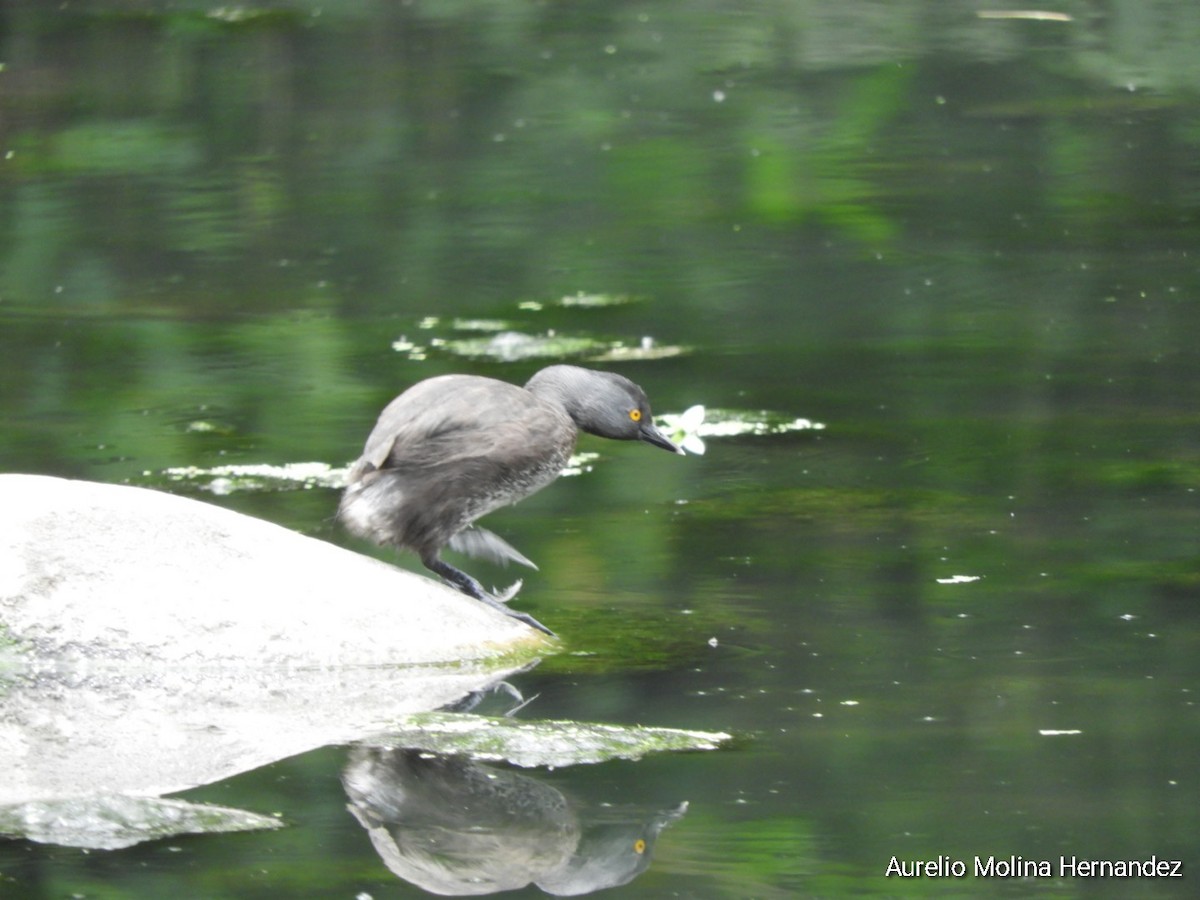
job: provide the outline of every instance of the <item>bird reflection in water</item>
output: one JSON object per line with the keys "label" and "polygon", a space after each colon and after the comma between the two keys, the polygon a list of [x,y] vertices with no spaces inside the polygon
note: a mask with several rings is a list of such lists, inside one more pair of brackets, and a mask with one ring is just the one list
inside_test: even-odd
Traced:
{"label": "bird reflection in water", "polygon": [[342,778],[352,814],[367,831],[378,854],[393,873],[424,890],[441,895],[479,895],[535,885],[552,895],[574,896],[626,884],[647,869],[658,834],[686,813],[687,803],[659,812],[635,812],[615,820],[611,810],[604,810],[604,821],[581,814],[558,790],[531,777],[469,760],[411,749],[360,745],[353,749]]}

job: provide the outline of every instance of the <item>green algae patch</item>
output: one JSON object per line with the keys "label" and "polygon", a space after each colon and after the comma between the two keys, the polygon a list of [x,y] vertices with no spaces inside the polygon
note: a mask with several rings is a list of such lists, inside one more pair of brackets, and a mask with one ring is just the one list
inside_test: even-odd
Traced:
{"label": "green algae patch", "polygon": [[432,712],[415,714],[405,718],[393,729],[366,742],[373,745],[408,748],[443,754],[464,756],[483,761],[502,761],[523,767],[556,767],[603,762],[616,759],[635,760],[654,753],[715,750],[731,742],[733,736],[720,732],[705,732],[671,728],[588,723],[565,720],[521,720],[465,714]]}
{"label": "green algae patch", "polygon": [[186,834],[200,834],[277,829],[283,824],[279,819],[238,809],[171,799],[117,795],[110,795],[46,801],[0,806],[0,834],[37,842],[94,849],[121,849],[146,841]]}

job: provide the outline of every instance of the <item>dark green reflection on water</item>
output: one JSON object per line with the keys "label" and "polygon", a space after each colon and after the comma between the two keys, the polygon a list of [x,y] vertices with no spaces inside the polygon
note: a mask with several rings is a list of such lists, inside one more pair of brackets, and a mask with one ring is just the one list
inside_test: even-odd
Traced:
{"label": "dark green reflection on water", "polygon": [[[687,798],[691,811],[659,841],[653,868],[620,892],[628,896],[958,895],[1185,896],[1187,883],[884,879],[889,857],[1184,858],[1195,878],[1198,627],[1197,238],[1200,61],[1190,41],[1200,15],[1191,3],[1069,3],[1070,21],[1000,21],[947,3],[796,6],[417,4],[232,7],[98,3],[6,6],[0,52],[0,468],[118,481],[154,478],[167,467],[350,460],[382,404],[411,381],[457,369],[523,382],[541,361],[462,356],[426,341],[425,317],[504,320],[523,332],[691,348],[689,354],[612,365],[645,385],[658,412],[697,404],[821,419],[825,432],[709,440],[708,454],[677,461],[605,445],[591,473],[561,482],[489,524],[537,562],[519,602],[566,637],[569,648],[521,681],[532,715],[739,731],[753,738],[738,751],[556,773],[556,786],[602,804],[631,794],[664,808]],[[335,780],[346,753],[329,749],[197,791],[198,798],[283,815],[296,826],[276,834],[202,838],[97,857],[11,843],[0,847],[0,886],[36,896],[115,891],[150,897],[185,876],[207,896],[412,896],[366,847]],[[212,499],[336,541],[334,491],[318,488]],[[580,292],[637,299],[622,305],[559,305]],[[391,349],[399,338],[422,339],[421,355]]]}

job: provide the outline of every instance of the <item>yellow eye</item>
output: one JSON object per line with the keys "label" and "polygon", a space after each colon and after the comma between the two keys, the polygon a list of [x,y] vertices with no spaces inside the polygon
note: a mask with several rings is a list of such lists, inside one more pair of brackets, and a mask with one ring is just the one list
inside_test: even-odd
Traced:
{"label": "yellow eye", "polygon": [[629,417],[632,421],[637,422],[641,420],[642,414],[640,409],[634,408],[629,411]]}
{"label": "yellow eye", "polygon": [[633,847],[634,852],[640,855],[644,853],[646,849],[646,845],[644,840],[639,838],[634,842]]}

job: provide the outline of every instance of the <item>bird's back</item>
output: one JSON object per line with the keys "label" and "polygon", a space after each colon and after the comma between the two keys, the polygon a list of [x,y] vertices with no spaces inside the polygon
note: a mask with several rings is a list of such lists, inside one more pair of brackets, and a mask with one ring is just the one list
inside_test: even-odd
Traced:
{"label": "bird's back", "polygon": [[353,465],[338,514],[352,531],[377,542],[411,548],[420,553],[437,550],[472,521],[499,507],[514,503],[553,481],[563,469],[574,445],[576,429],[564,409],[517,386],[477,376],[449,375],[421,381],[392,401],[381,414],[366,443],[362,457]]}

